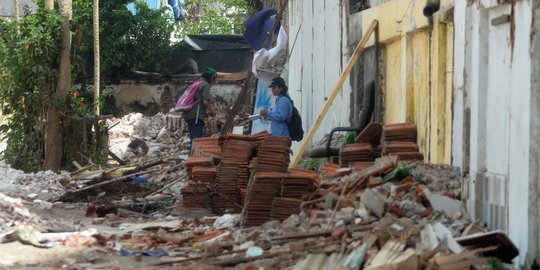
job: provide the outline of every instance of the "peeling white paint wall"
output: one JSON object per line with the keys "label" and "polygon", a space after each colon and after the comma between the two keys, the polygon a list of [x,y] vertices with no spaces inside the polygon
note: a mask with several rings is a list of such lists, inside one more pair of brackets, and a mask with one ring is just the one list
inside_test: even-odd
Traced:
{"label": "peeling white paint wall", "polygon": [[[527,255],[528,241],[539,235],[529,235],[529,197],[530,167],[531,129],[531,91],[539,91],[531,88],[531,81],[534,77],[531,71],[530,41],[532,17],[532,9],[529,1],[516,1],[514,8],[509,4],[500,4],[491,0],[470,1],[456,0],[454,16],[455,27],[454,82],[454,96],[453,147],[452,152],[453,164],[469,170],[471,180],[467,187],[468,207],[473,219],[480,219],[494,229],[505,229],[520,251],[520,258],[515,262],[522,265]],[[470,109],[470,119],[466,118]]]}
{"label": "peeling white paint wall", "polygon": [[[348,11],[344,4],[344,0],[327,0],[323,1],[301,0],[291,0],[289,4],[289,34],[291,38],[289,44],[289,50],[291,54],[288,67],[288,80],[289,92],[302,116],[304,129],[307,133],[321,111],[327,98],[331,93],[348,61],[350,52],[347,51],[347,26],[346,22]],[[349,101],[351,90],[349,78],[344,85],[315,135],[312,143],[317,142],[334,127],[352,125],[349,121],[350,109]],[[292,145],[295,153],[300,144],[296,143]],[[299,33],[296,42],[294,37]]]}

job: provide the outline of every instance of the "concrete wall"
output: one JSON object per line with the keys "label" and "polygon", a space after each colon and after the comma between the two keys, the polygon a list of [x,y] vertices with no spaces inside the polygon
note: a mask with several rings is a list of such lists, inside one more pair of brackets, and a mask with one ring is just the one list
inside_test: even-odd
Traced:
{"label": "concrete wall", "polygon": [[[434,163],[451,163],[452,113],[452,92],[453,24],[447,11],[452,5],[452,1],[441,1],[441,12],[434,17],[431,24],[422,12],[427,1],[394,0],[385,2],[354,15],[361,17],[361,22],[351,21],[357,23],[362,35],[366,32],[373,20],[379,20],[379,38],[383,46],[381,56],[383,64],[380,71],[382,77],[380,83],[384,105],[384,123],[412,122],[416,124],[418,129],[418,144],[427,161]],[[374,37],[367,45],[374,46]]]}
{"label": "concrete wall", "polygon": [[[120,114],[125,114],[133,111],[137,107],[141,108],[146,107],[152,114],[156,109],[165,112],[175,104],[181,93],[188,85],[187,83],[153,84],[138,83],[133,81],[125,81],[119,84],[107,86],[103,91],[103,96],[113,96],[116,102],[116,107]],[[213,98],[225,101],[229,104],[233,104],[236,100],[241,89],[240,84],[227,84],[222,83],[211,86],[211,93]],[[92,91],[90,88],[88,91]]]}
{"label": "concrete wall", "polygon": [[455,114],[453,123],[454,143],[452,150],[453,164],[460,166],[470,175],[470,180],[467,184],[467,205],[473,219],[480,219],[491,228],[505,230],[520,249],[520,258],[517,263],[523,263],[527,257],[538,258],[538,186],[537,159],[538,150],[537,137],[539,125],[531,120],[539,121],[534,109],[538,107],[538,99],[534,99],[539,87],[530,87],[536,76],[530,67],[535,65],[531,52],[532,14],[531,1],[518,1],[513,4],[499,4],[495,1],[474,1],[456,0],[454,16],[456,24],[454,76],[453,80],[455,85],[453,110]]}
{"label": "concrete wall", "polygon": [[[14,17],[15,15],[15,1],[13,0],[3,0],[1,1],[0,2],[0,17]],[[23,7],[27,5],[31,10],[35,10],[36,6],[32,0],[20,0],[20,5],[19,9],[20,13],[20,16],[23,16],[24,12]]]}
{"label": "concrete wall", "polygon": [[[301,0],[289,1],[289,52],[292,52],[288,64],[288,80],[289,92],[302,116],[304,128],[306,132],[310,129],[322,109],[326,99],[338,81],[339,77],[347,63],[351,51],[347,51],[347,18],[348,10],[345,3],[349,0],[327,0],[323,1]],[[351,87],[348,79],[315,135],[313,142],[317,142],[334,127],[341,126],[350,126],[350,105]],[[293,151],[297,150],[298,144],[293,144]],[[300,33],[295,43],[296,33]]]}

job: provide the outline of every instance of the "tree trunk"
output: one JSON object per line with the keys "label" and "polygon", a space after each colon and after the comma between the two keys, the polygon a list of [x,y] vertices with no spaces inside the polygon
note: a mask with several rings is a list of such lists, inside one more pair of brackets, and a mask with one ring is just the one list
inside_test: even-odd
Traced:
{"label": "tree trunk", "polygon": [[62,48],[60,55],[59,77],[57,87],[53,100],[48,108],[45,141],[45,157],[44,168],[55,171],[59,171],[60,167],[61,153],[61,118],[59,109],[63,107],[65,102],[65,99],[70,89],[71,75],[71,66],[70,59],[71,39],[70,24],[69,22],[72,18],[72,0],[61,0],[59,5],[61,15],[65,16],[66,19],[62,22]]}
{"label": "tree trunk", "polygon": [[45,4],[44,2],[45,9],[47,9],[52,10],[54,7],[54,0],[45,0]]}
{"label": "tree trunk", "polygon": [[[20,0],[16,0],[14,1],[15,9],[15,20],[18,21],[19,21],[20,17]],[[20,27],[17,23],[17,33],[20,34]]]}
{"label": "tree trunk", "polygon": [[18,21],[20,17],[20,0],[16,0],[14,1],[15,5],[15,19]]}
{"label": "tree trunk", "polygon": [[94,50],[94,110],[96,115],[100,115],[99,107],[100,87],[100,57],[99,34],[99,0],[93,0],[93,16]]}

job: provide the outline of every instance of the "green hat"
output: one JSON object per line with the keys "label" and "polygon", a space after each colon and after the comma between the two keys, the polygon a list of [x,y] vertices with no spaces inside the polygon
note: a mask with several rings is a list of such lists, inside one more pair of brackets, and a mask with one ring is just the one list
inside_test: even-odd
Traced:
{"label": "green hat", "polygon": [[212,77],[216,77],[217,76],[217,72],[214,68],[210,67],[208,67],[206,72],[209,73]]}

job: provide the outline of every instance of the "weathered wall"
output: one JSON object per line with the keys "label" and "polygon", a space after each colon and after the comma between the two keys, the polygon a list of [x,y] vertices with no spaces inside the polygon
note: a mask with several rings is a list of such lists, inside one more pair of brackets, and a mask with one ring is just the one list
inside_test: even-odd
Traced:
{"label": "weathered wall", "polygon": [[[289,72],[288,76],[289,92],[302,116],[304,130],[308,131],[311,127],[324,106],[325,101],[338,81],[339,77],[347,63],[350,53],[347,49],[347,34],[346,15],[348,11],[345,2],[348,0],[329,0],[323,1],[301,0],[291,0],[289,4],[289,51],[291,55],[288,68]],[[348,79],[344,86],[314,137],[313,143],[319,140],[334,127],[341,126],[350,126],[350,110],[349,105],[351,89]],[[292,150],[298,149],[296,143]],[[298,32],[298,37],[295,43],[295,37]]]}
{"label": "weathered wall", "polygon": [[532,77],[531,81],[530,112],[530,126],[529,173],[530,182],[529,189],[529,201],[528,212],[529,216],[528,229],[529,240],[528,251],[528,261],[530,262],[534,258],[539,258],[540,256],[540,174],[540,90],[540,62],[540,40],[538,34],[540,30],[540,3],[537,1],[533,1],[531,9],[533,19],[531,33],[531,59],[537,59],[531,62],[531,73]]}
{"label": "weathered wall", "polygon": [[538,257],[538,218],[537,212],[538,203],[537,192],[529,192],[529,185],[534,191],[538,185],[537,162],[536,154],[538,150],[537,137],[539,126],[530,120],[538,118],[533,109],[538,106],[534,97],[538,91],[538,87],[531,87],[534,76],[531,72],[531,58],[531,27],[532,21],[531,3],[527,1],[516,1],[513,6],[509,3],[500,5],[495,1],[471,1],[457,0],[455,8],[455,19],[456,25],[454,79],[455,86],[454,99],[455,119],[453,123],[455,137],[453,150],[454,164],[462,166],[471,179],[467,185],[467,198],[469,211],[474,219],[480,219],[491,228],[506,230],[520,250],[520,259],[515,263],[523,263],[526,258]]}
{"label": "weathered wall", "polygon": [[[0,1],[0,17],[14,17],[15,15],[15,10],[14,5],[15,7],[15,1],[11,0],[4,0]],[[20,0],[20,5],[19,9],[20,13],[20,16],[23,16],[24,12],[24,11],[23,7],[28,6],[31,10],[35,10],[36,6],[32,0]]]}
{"label": "weathered wall", "polygon": [[[442,11],[435,15],[431,24],[422,12],[426,1],[393,0],[378,5],[370,9],[360,12],[361,22],[357,24],[364,34],[373,20],[379,20],[379,35],[380,41],[383,45],[382,56],[383,65],[381,71],[382,79],[380,83],[384,98],[384,123],[413,122],[418,126],[418,144],[427,161],[435,163],[451,163],[452,94],[453,24],[446,11],[452,5],[452,1],[442,1],[441,6]],[[374,38],[368,44],[373,47]]]}
{"label": "weathered wall", "polygon": [[[157,111],[167,112],[170,108],[170,104],[174,105],[181,93],[188,85],[187,83],[153,84],[138,83],[133,81],[125,81],[120,84],[107,86],[103,92],[103,96],[110,96],[114,97],[119,114],[125,114],[140,109],[145,108],[150,113],[157,113]],[[229,104],[233,104],[242,88],[239,84],[216,84],[211,87],[211,93],[213,98],[223,100]],[[87,91],[93,91],[91,89]]]}

